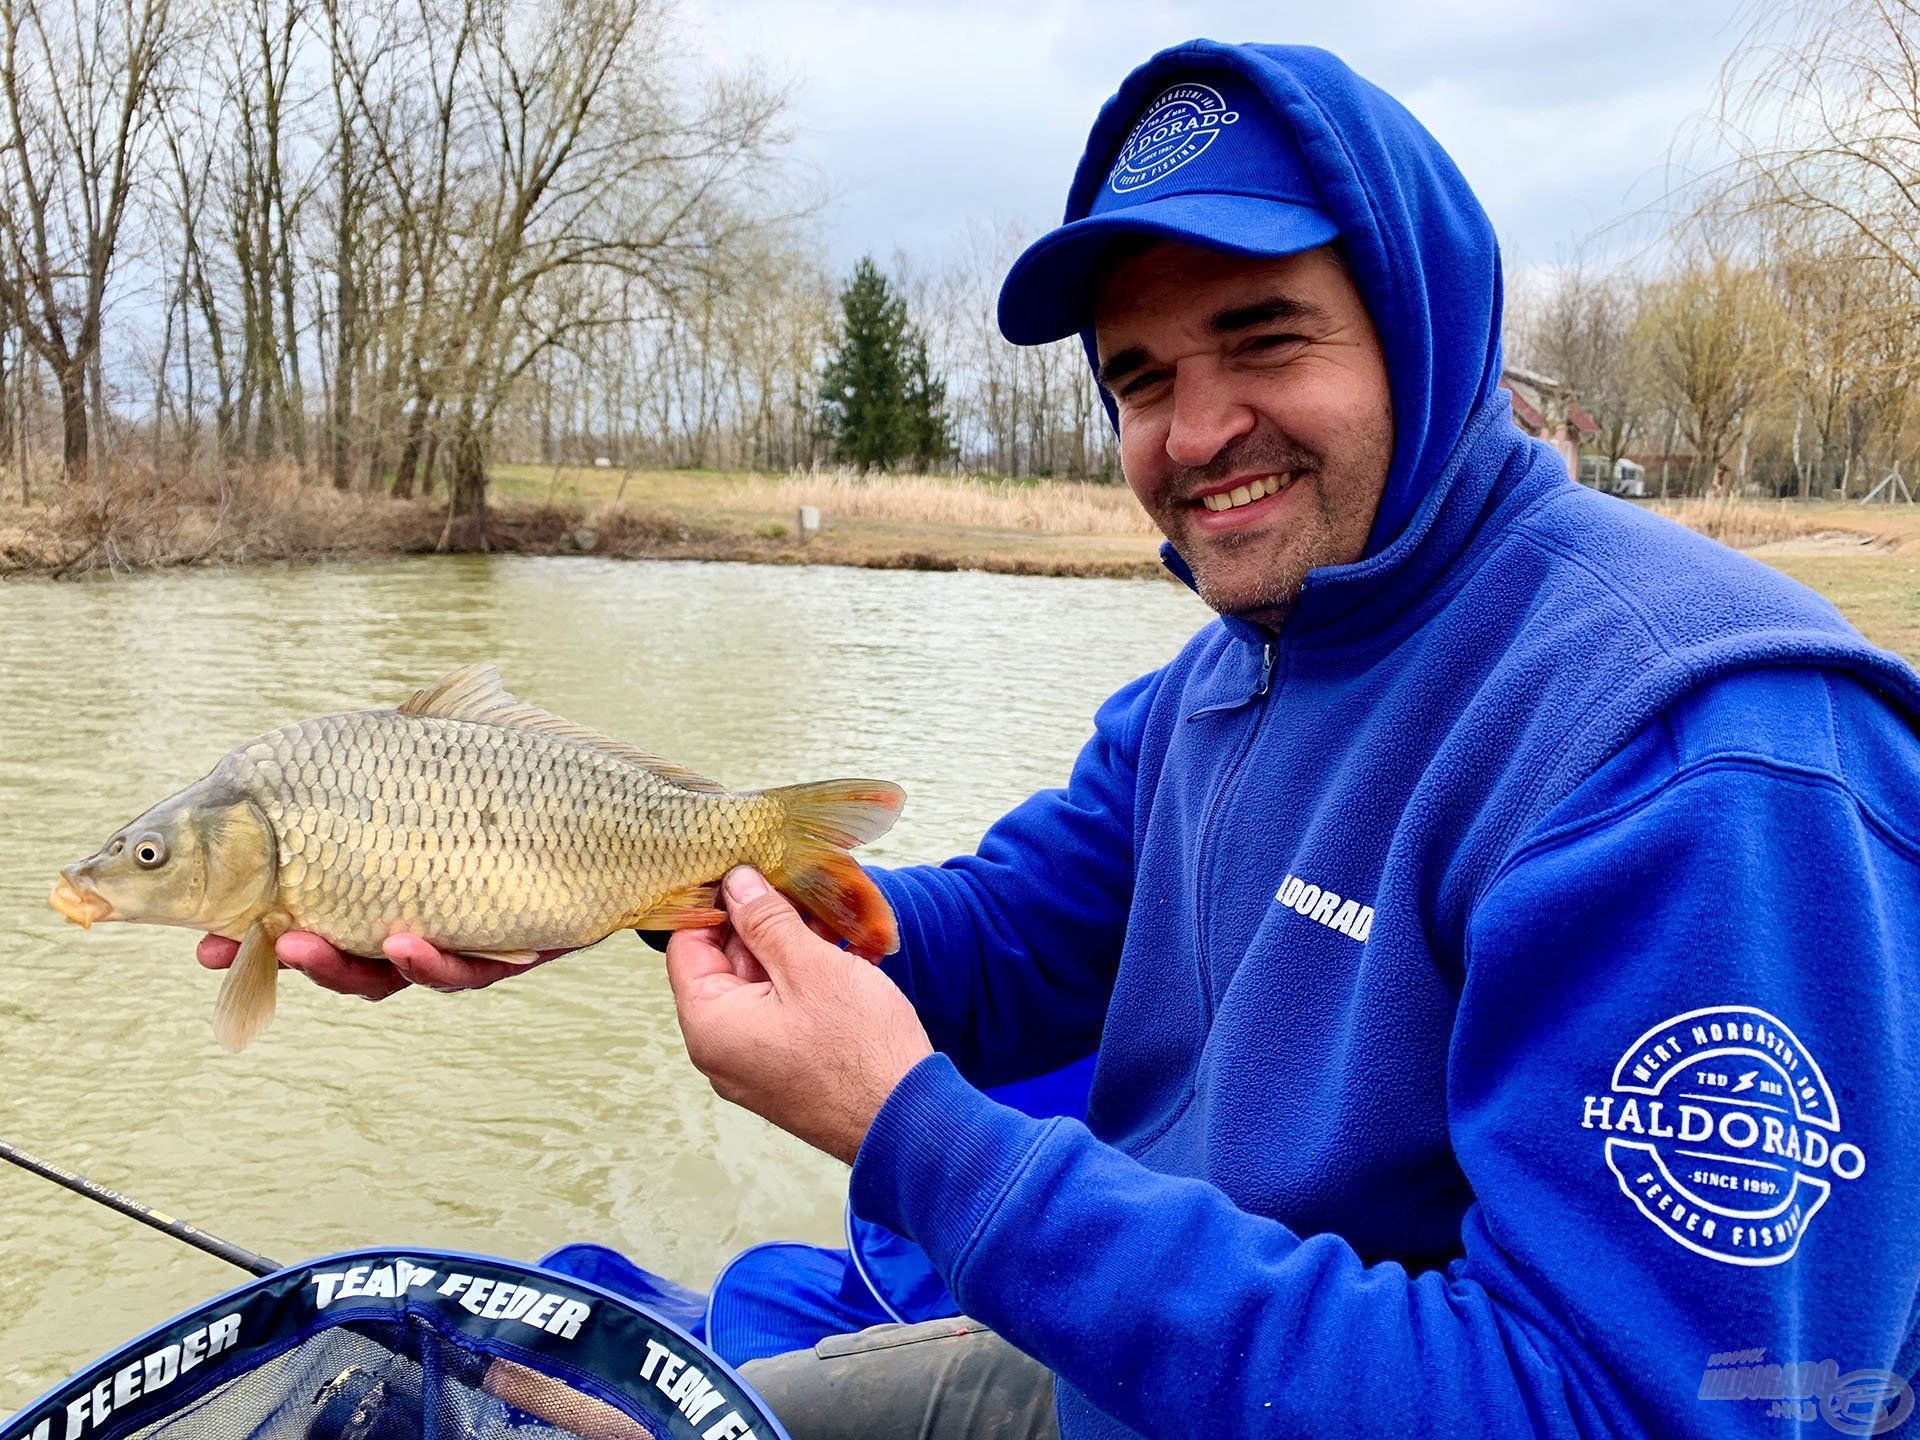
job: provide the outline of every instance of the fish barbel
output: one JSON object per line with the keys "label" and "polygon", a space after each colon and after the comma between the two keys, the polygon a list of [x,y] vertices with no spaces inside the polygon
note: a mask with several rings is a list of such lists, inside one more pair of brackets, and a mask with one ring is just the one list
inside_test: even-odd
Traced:
{"label": "fish barbel", "polygon": [[543,950],[581,948],[624,928],[678,929],[719,923],[715,884],[734,865],[749,864],[864,954],[880,957],[898,947],[888,903],[846,850],[884,834],[899,812],[904,792],[886,781],[842,780],[736,793],[667,760],[514,699],[491,664],[459,669],[395,709],[332,715],[280,728],[238,747],[203,778],[115,833],[98,853],[64,870],[50,897],[54,908],[83,928],[109,919],[204,929],[242,942],[216,1002],[214,1032],[230,1050],[243,1048],[272,1018],[277,969],[273,942],[288,929],[313,931],[348,953],[376,956],[390,934],[416,933],[444,950],[525,965]]}

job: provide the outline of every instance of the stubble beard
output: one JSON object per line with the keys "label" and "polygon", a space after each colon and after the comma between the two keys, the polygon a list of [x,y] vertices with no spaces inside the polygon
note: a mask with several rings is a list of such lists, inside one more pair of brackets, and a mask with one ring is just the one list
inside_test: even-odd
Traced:
{"label": "stubble beard", "polygon": [[[1192,573],[1197,594],[1212,610],[1278,629],[1289,614],[1311,569],[1328,562],[1336,531],[1337,510],[1325,486],[1321,457],[1271,437],[1253,436],[1203,466],[1176,471],[1165,491],[1149,506],[1153,519]],[[1270,522],[1247,531],[1203,532],[1193,505],[1175,499],[1238,474],[1291,472],[1297,475],[1286,493],[1305,487],[1306,509],[1277,532]],[[1246,555],[1263,556],[1257,570],[1249,576]]]}
{"label": "stubble beard", "polygon": [[[1211,609],[1278,630],[1296,605],[1310,570],[1358,562],[1363,556],[1384,491],[1395,447],[1395,428],[1390,406],[1356,423],[1341,448],[1340,465],[1329,468],[1325,456],[1276,434],[1255,432],[1229,447],[1205,466],[1179,469],[1147,509],[1192,572],[1198,595]],[[1201,531],[1195,508],[1172,499],[1222,482],[1237,474],[1288,473],[1297,475],[1285,495],[1306,487],[1292,504],[1293,514],[1286,522],[1269,521],[1248,530]]]}

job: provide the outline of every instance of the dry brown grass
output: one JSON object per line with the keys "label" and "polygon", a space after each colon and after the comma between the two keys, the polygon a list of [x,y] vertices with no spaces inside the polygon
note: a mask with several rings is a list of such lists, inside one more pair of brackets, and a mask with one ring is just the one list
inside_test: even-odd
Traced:
{"label": "dry brown grass", "polygon": [[1920,541],[1920,507],[1848,504],[1843,502],[1761,501],[1725,496],[1652,502],[1650,508],[1733,548],[1747,549],[1794,540],[1846,538],[1896,551],[1909,541]]}
{"label": "dry brown grass", "polygon": [[489,508],[488,547],[499,552],[536,554],[587,553],[634,557],[665,553],[683,545],[704,543],[724,537],[711,528],[651,507],[610,503],[589,506],[568,500],[500,503]]}
{"label": "dry brown grass", "polygon": [[[825,532],[804,544],[793,531],[793,506],[776,476],[636,475],[633,497],[615,502],[581,486],[547,499],[551,487],[508,482],[489,509],[488,548],[496,552],[851,565],[870,568],[973,569],[1022,574],[1128,576],[1160,574],[1153,543],[1146,534],[1035,533],[1021,527],[1021,515],[1044,512],[1055,527],[1071,512],[1061,503],[1023,511],[986,492],[999,487],[960,485],[961,500],[990,524],[945,523],[926,515],[927,503],[896,497],[872,508],[912,516],[911,521],[852,515],[835,500]],[[444,499],[397,502],[380,495],[335,492],[286,468],[236,478],[195,477],[157,481],[145,473],[118,473],[101,486],[75,486],[47,505],[0,508],[0,574],[33,574],[69,578],[169,567],[275,561],[297,563],[434,551],[445,522]],[[909,497],[957,482],[924,480],[900,489]],[[1111,531],[1106,509],[1087,508]]]}
{"label": "dry brown grass", "polygon": [[[269,469],[239,479],[211,476],[156,481],[149,475],[117,474],[100,483],[72,487],[45,507],[0,509],[0,571],[72,578],[158,568],[271,561],[302,562],[434,551],[445,523],[444,501],[396,501],[380,495],[342,492],[300,479],[294,470]],[[590,553],[633,556],[671,553],[725,539],[711,528],[646,506],[527,501],[495,506],[490,514],[489,549],[510,553]]]}
{"label": "dry brown grass", "polygon": [[370,500],[301,481],[292,469],[269,468],[239,479],[229,476],[189,476],[157,480],[147,473],[121,471],[63,491],[48,506],[0,512],[0,571],[31,571],[65,577],[194,564],[313,559],[429,549],[437,538],[441,518],[435,506]]}
{"label": "dry brown grass", "polygon": [[[489,548],[508,553],[569,554],[1079,576],[1160,576],[1155,532],[1125,487],[914,476],[619,471],[502,467],[490,509]],[[103,489],[79,487],[46,506],[0,508],[0,572],[70,576],[177,565],[323,560],[432,551],[443,532],[444,499],[397,503],[379,495],[340,494],[279,468],[247,476],[156,481],[144,474],[119,474]],[[1920,507],[1721,499],[1657,502],[1653,508],[1724,543],[1745,549],[1831,596],[1871,638],[1912,655],[1920,644]],[[821,507],[825,529],[807,543],[794,534],[794,509],[802,503]]]}
{"label": "dry brown grass", "polygon": [[861,476],[850,472],[796,472],[776,487],[772,498],[785,506],[815,505],[830,516],[915,522],[946,526],[978,527],[1046,534],[1153,534],[1152,523],[1125,486],[1059,481],[1012,482],[971,477],[942,477],[918,475]]}

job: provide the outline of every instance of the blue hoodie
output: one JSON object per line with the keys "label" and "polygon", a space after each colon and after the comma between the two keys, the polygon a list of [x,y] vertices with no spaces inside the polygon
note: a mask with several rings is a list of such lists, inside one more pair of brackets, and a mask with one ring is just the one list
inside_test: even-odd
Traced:
{"label": "blue hoodie", "polygon": [[[1269,99],[1302,143],[1387,352],[1398,446],[1367,558],[1314,573],[1278,635],[1226,617],[1104,704],[1065,788],[1036,795],[993,827],[974,856],[881,874],[904,946],[889,965],[941,1051],[907,1075],[876,1118],[851,1177],[856,1208],[923,1246],[966,1310],[1056,1371],[1064,1435],[1792,1435],[1781,1413],[1853,1426],[1906,1402],[1920,1289],[1920,682],[1903,662],[1866,644],[1826,602],[1767,568],[1639,509],[1572,484],[1554,451],[1519,434],[1499,388],[1500,270],[1490,224],[1445,153],[1398,104],[1319,51],[1193,43],[1160,55],[1128,79],[1096,123],[1067,214],[1080,214],[1128,124],[1170,72],[1238,71]],[[1029,1119],[976,1089],[1058,1067],[1099,1047],[1087,1121]]]}

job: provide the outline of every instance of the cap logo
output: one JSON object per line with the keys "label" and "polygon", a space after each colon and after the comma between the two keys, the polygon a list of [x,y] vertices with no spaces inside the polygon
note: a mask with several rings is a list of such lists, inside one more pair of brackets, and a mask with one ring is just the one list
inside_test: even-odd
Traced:
{"label": "cap logo", "polygon": [[1239,121],[1239,112],[1229,109],[1219,93],[1207,85],[1183,82],[1162,92],[1146,109],[1122,146],[1107,182],[1113,193],[1124,195],[1155,183],[1203,153],[1214,143],[1222,129]]}

